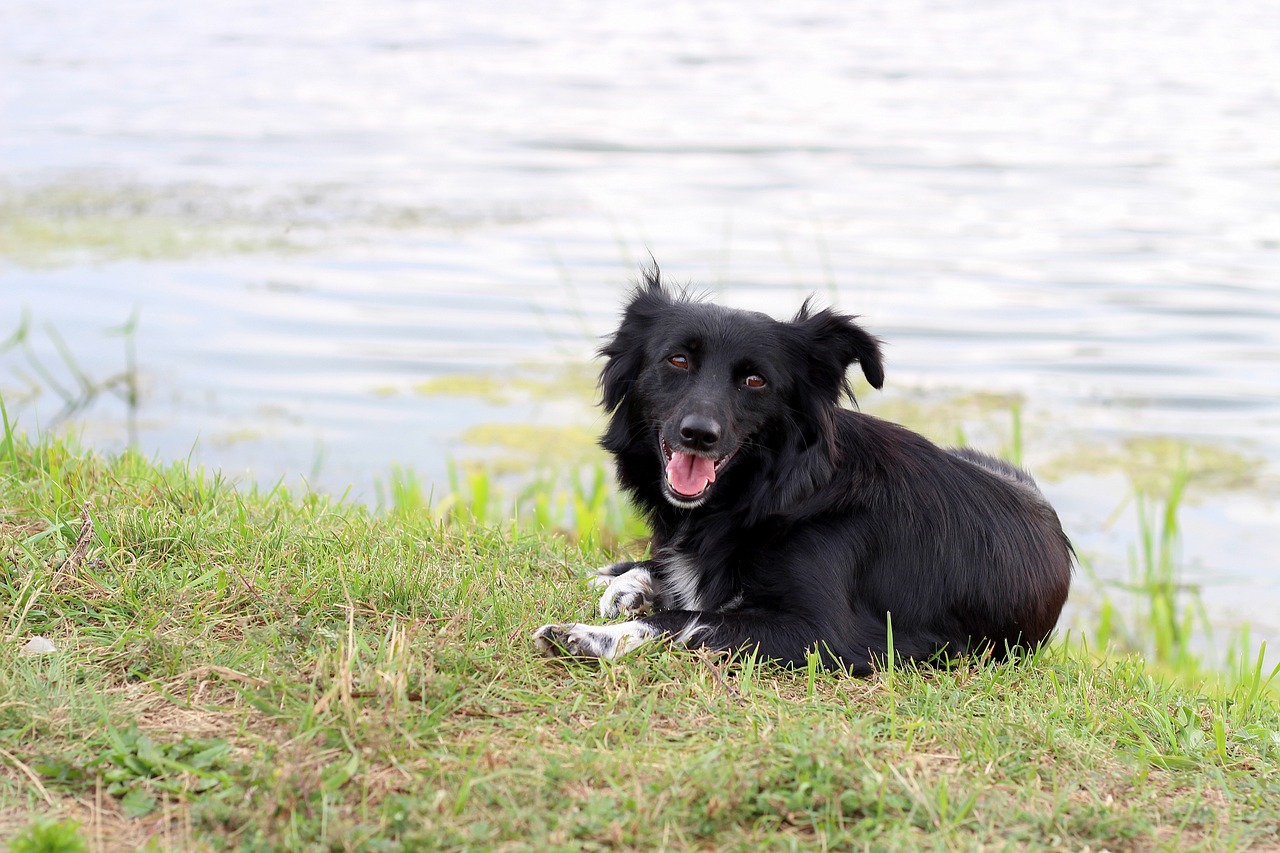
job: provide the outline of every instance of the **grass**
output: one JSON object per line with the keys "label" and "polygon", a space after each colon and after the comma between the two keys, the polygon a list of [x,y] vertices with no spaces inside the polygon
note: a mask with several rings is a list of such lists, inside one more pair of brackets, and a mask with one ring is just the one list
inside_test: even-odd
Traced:
{"label": "grass", "polygon": [[[213,849],[504,850],[794,850],[1194,850],[1273,849],[1280,824],[1280,702],[1260,663],[1243,654],[1233,677],[1196,680],[1185,662],[1177,679],[1136,656],[1098,656],[1074,642],[1058,642],[1023,664],[968,663],[943,671],[898,667],[870,680],[660,648],[645,649],[617,664],[571,665],[535,657],[528,637],[544,621],[591,618],[594,600],[583,582],[588,568],[610,559],[616,544],[581,533],[609,523],[594,473],[558,497],[576,522],[555,521],[554,506],[503,523],[461,478],[452,505],[441,509],[410,475],[399,476],[380,511],[320,495],[234,484],[213,473],[126,454],[106,459],[51,437],[30,442],[0,408],[0,836],[19,850]],[[35,635],[51,639],[57,652],[23,656],[21,647]],[[1159,565],[1160,531],[1154,529],[1150,547]]]}
{"label": "grass", "polygon": [[[1224,643],[1215,635],[1198,586],[1183,580],[1180,511],[1194,477],[1183,456],[1167,475],[1163,494],[1153,496],[1135,481],[1132,499],[1138,538],[1129,546],[1127,579],[1104,579],[1095,570],[1089,555],[1077,555],[1086,580],[1099,597],[1091,633],[1093,646],[1141,656],[1148,666],[1191,685],[1215,679],[1230,687],[1246,687],[1252,683],[1269,684],[1280,676],[1280,664],[1266,669],[1267,651],[1265,642],[1255,649],[1248,624],[1236,627]],[[1115,513],[1118,517],[1127,506],[1123,505]],[[1225,657],[1213,662],[1225,650]]]}
{"label": "grass", "polygon": [[1130,602],[1131,617],[1126,624],[1117,624],[1115,602],[1104,600],[1098,627],[1098,638],[1144,654],[1157,663],[1175,671],[1200,672],[1201,664],[1192,642],[1198,631],[1210,634],[1208,618],[1200,601],[1198,588],[1183,584],[1180,579],[1180,552],[1179,510],[1190,479],[1184,466],[1173,473],[1164,499],[1154,504],[1145,493],[1138,491],[1134,496],[1139,539],[1129,550],[1129,580],[1113,584]]}

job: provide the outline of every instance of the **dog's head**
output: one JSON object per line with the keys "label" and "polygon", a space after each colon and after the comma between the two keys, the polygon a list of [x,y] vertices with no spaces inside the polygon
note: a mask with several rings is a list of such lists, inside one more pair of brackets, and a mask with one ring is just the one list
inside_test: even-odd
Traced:
{"label": "dog's head", "polygon": [[828,309],[814,312],[806,304],[792,321],[782,322],[759,313],[730,309],[666,291],[654,267],[628,303],[620,327],[600,352],[608,359],[600,375],[604,408],[613,415],[602,444],[621,459],[651,457],[661,476],[662,497],[675,506],[692,509],[708,501],[720,476],[752,456],[771,452],[776,459],[785,450],[816,448],[830,454],[833,415],[842,394],[852,394],[845,372],[856,361],[874,388],[883,385],[883,367],[878,341],[845,316]]}

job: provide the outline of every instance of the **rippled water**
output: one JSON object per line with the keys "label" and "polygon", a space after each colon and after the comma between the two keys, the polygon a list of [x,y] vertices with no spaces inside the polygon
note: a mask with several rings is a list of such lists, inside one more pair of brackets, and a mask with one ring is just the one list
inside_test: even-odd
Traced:
{"label": "rippled water", "polygon": [[[1238,461],[1228,485],[1193,487],[1184,552],[1220,612],[1280,635],[1276,523],[1280,419],[1280,6],[1266,2],[900,2],[891,4],[589,3],[213,2],[193,7],[150,0],[8,2],[0,68],[0,316],[2,336],[29,311],[36,357],[58,364],[50,321],[89,374],[105,377],[123,366],[123,340],[106,333],[138,311],[136,340],[144,393],[137,426],[142,447],[272,479],[302,474],[329,488],[367,494],[374,474],[399,461],[438,477],[469,425],[585,418],[574,406],[542,397],[503,404],[480,396],[415,393],[421,382],[452,376],[500,377],[535,363],[584,361],[613,320],[628,281],[651,251],[674,280],[694,282],[734,304],[786,315],[810,292],[856,313],[888,343],[888,389],[863,407],[980,392],[1019,394],[1026,400],[1029,460],[1059,471],[1046,485],[1076,539],[1117,572],[1132,531],[1106,525],[1130,489],[1124,475],[1094,464],[1129,438],[1167,435],[1203,443]],[[88,441],[112,447],[125,440],[124,407],[105,396],[79,416]],[[0,355],[0,384],[12,395],[43,384],[17,349]],[[26,422],[51,419],[59,404],[48,391],[23,409]]]}

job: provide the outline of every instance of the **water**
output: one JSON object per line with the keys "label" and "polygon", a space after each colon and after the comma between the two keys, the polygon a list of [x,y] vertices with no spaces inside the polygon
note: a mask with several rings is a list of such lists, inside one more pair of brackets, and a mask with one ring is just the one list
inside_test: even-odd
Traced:
{"label": "water", "polygon": [[[790,3],[399,3],[208,2],[196,8],[150,0],[6,3],[0,56],[0,337],[31,316],[30,352],[70,385],[45,323],[54,325],[85,371],[100,380],[124,368],[124,338],[107,333],[133,316],[143,395],[136,426],[142,448],[272,480],[297,477],[372,500],[374,477],[399,461],[438,479],[474,424],[591,422],[581,406],[535,393],[506,400],[414,390],[439,377],[518,378],[533,364],[581,363],[612,324],[628,281],[651,252],[675,280],[692,281],[734,304],[786,316],[810,293],[856,313],[888,343],[888,389],[863,401],[867,411],[985,391],[1025,398],[1029,456],[1077,541],[1104,573],[1121,574],[1132,525],[1107,522],[1131,488],[1119,465],[1129,440],[1169,435],[1220,454],[1187,508],[1184,556],[1219,622],[1253,621],[1262,637],[1280,638],[1276,545],[1280,403],[1280,7],[1266,2],[1017,4],[1012,2]],[[51,422],[61,403],[21,350],[0,353],[0,385],[20,406],[25,424]],[[114,448],[128,440],[125,406],[106,394],[75,419],[89,443]]]}

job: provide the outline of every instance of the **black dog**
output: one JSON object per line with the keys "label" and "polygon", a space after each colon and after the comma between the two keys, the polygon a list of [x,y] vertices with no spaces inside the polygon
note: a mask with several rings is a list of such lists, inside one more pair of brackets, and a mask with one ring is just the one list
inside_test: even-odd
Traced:
{"label": "black dog", "polygon": [[884,382],[879,342],[844,315],[804,308],[789,322],[669,294],[654,267],[628,304],[620,327],[600,353],[608,358],[601,375],[604,407],[612,416],[601,444],[616,458],[618,479],[645,512],[653,530],[652,559],[601,568],[601,615],[634,618],[610,625],[547,625],[536,631],[535,642],[545,653],[609,659],[659,637],[718,650],[752,650],[786,664],[802,663],[816,650],[825,664],[868,675],[892,650],[902,659],[927,661],[974,653],[1000,656],[1044,642],[1056,623],[1070,584],[1072,551],[1055,512],[1025,471],[968,449],[944,450],[903,427],[839,407],[842,394],[852,395],[845,372],[855,361],[876,389]]}

